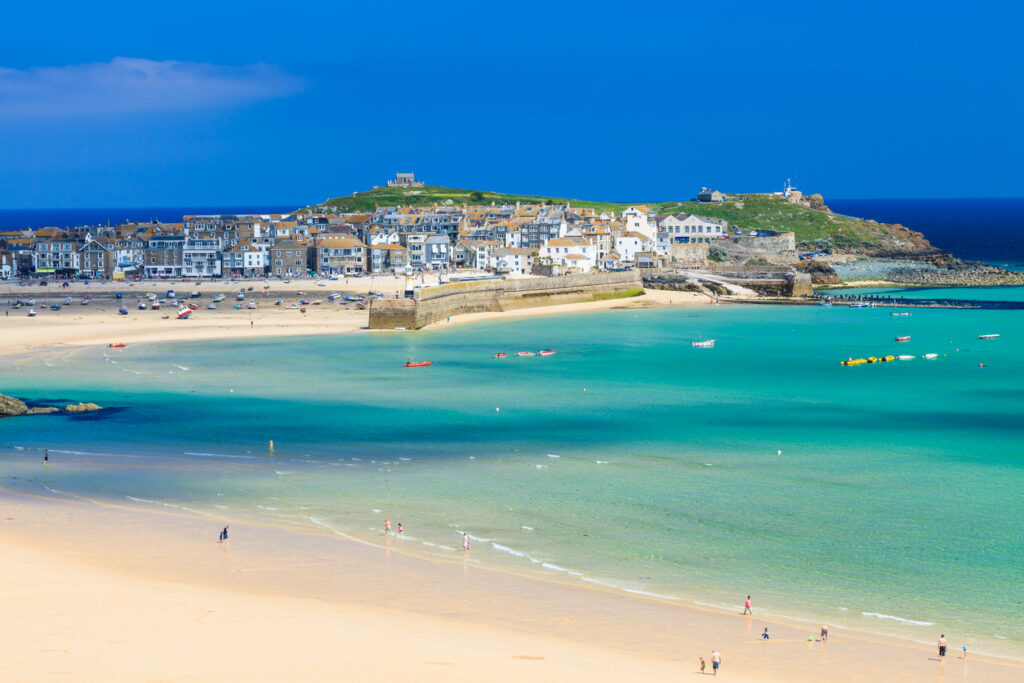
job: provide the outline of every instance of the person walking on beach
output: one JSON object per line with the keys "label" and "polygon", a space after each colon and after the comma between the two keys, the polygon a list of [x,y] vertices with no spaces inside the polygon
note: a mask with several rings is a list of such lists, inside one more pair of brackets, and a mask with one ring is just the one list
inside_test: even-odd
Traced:
{"label": "person walking on beach", "polygon": [[828,628],[826,625],[822,625],[820,632],[820,637],[822,642],[826,642],[828,639]]}
{"label": "person walking on beach", "polygon": [[762,639],[766,640],[770,639],[769,631],[768,627],[765,627],[763,632],[762,635]]}
{"label": "person walking on beach", "polygon": [[703,676],[705,673],[706,663],[704,658],[700,656],[700,671]]}
{"label": "person walking on beach", "polygon": [[717,673],[720,667],[722,661],[720,653],[716,650],[714,650],[711,655],[712,665],[713,671],[713,675],[717,676]]}
{"label": "person walking on beach", "polygon": [[386,519],[384,525],[385,535],[390,535],[391,531],[391,523],[389,519]]}
{"label": "person walking on beach", "polygon": [[470,541],[468,535],[468,533],[464,532],[463,539],[463,548],[466,552],[470,551]]}
{"label": "person walking on beach", "polygon": [[227,541],[228,539],[228,526],[225,526],[221,532],[220,531],[220,535],[219,539],[222,543]]}
{"label": "person walking on beach", "polygon": [[945,657],[947,649],[947,641],[945,638],[944,634],[941,634],[938,643],[938,648],[939,660],[943,661]]}
{"label": "person walking on beach", "polygon": [[748,595],[745,602],[745,605],[743,615],[752,614],[751,605],[751,597],[752,596]]}
{"label": "person walking on beach", "polygon": [[963,655],[963,659],[965,660],[967,659],[968,651],[968,644],[964,643],[962,646]]}
{"label": "person walking on beach", "polygon": [[403,525],[399,522],[397,525],[397,535],[399,535],[404,536]]}
{"label": "person walking on beach", "polygon": [[44,449],[44,464],[47,464],[48,462],[48,449]]}

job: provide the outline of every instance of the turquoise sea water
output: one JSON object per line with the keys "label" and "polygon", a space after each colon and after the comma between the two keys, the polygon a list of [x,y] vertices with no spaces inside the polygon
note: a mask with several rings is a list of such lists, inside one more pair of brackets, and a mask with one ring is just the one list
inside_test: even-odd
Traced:
{"label": "turquoise sea water", "polygon": [[[1024,548],[1020,526],[1023,515],[1024,316],[1014,311],[915,310],[908,318],[893,318],[888,308],[723,306],[712,308],[606,312],[481,323],[426,332],[132,346],[120,351],[92,348],[19,360],[0,369],[3,392],[35,400],[92,400],[112,408],[97,415],[0,420],[0,482],[7,488],[143,506],[177,506],[223,520],[250,519],[323,528],[377,544],[384,518],[405,525],[406,547],[429,553],[455,553],[465,529],[474,540],[474,558],[516,570],[732,608],[751,593],[760,612],[890,634],[931,643],[940,631],[972,643],[972,649],[1024,658]],[[841,359],[892,353],[939,353],[939,358],[844,368]],[[553,357],[493,359],[493,352],[557,348]],[[408,356],[435,361],[430,368],[401,368]],[[692,349],[690,339],[716,338],[715,349]],[[44,470],[38,461],[42,447],[50,449],[52,464]],[[998,340],[979,341],[980,333],[1000,333]]]}
{"label": "turquoise sea water", "polygon": [[944,299],[994,301],[1008,301],[1017,302],[1024,301],[1024,287],[1012,286],[1000,287],[965,287],[961,288],[939,287],[859,287],[822,290],[822,294],[854,296],[858,295],[897,298],[902,297],[906,299]]}

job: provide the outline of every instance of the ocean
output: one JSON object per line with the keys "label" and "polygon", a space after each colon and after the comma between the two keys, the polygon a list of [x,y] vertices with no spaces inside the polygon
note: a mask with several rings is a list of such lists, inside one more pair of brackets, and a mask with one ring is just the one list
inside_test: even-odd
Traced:
{"label": "ocean", "polygon": [[[473,540],[474,559],[510,570],[735,611],[751,593],[760,614],[846,627],[931,644],[941,631],[982,651],[1024,659],[1024,546],[1020,541],[1024,483],[1024,369],[1020,312],[922,309],[894,318],[886,308],[722,306],[690,309],[624,310],[470,324],[428,332],[140,345],[118,350],[94,348],[39,354],[0,366],[3,392],[47,404],[86,399],[107,407],[98,414],[0,420],[0,487],[23,492],[125,505],[186,510],[221,522],[264,521],[379,543],[384,518],[404,524],[407,548],[427,555],[456,553],[465,530]],[[843,358],[906,353],[914,360],[841,368]],[[494,359],[493,353],[557,348],[555,356]],[[402,368],[409,356],[435,362],[429,368]],[[691,349],[690,340],[716,338],[714,349]],[[39,465],[43,448],[50,449],[50,467]]]}
{"label": "ocean", "polygon": [[957,257],[968,260],[976,260],[1014,270],[1024,270],[1024,198],[1011,198],[868,199],[843,199],[827,200],[826,204],[837,213],[889,223],[899,223],[924,234],[935,246],[950,251]]}
{"label": "ocean", "polygon": [[0,209],[0,230],[51,227],[65,228],[78,226],[99,225],[116,225],[127,222],[145,222],[157,220],[170,223],[181,222],[183,215],[225,214],[249,214],[288,213],[304,205],[299,203],[290,205],[258,206],[174,207],[73,208],[65,209]]}

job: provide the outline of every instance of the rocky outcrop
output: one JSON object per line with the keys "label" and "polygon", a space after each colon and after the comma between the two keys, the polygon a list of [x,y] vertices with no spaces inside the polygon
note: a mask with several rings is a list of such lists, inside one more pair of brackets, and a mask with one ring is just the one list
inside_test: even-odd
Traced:
{"label": "rocky outcrop", "polygon": [[60,411],[60,409],[56,407],[33,407],[28,409],[26,415],[48,414],[55,413]]}
{"label": "rocky outcrop", "polygon": [[68,404],[65,408],[66,411],[70,413],[79,413],[96,411],[101,409],[101,407],[94,403],[80,403],[76,404]]}
{"label": "rocky outcrop", "polygon": [[885,280],[897,283],[928,285],[974,286],[1024,285],[1024,273],[1015,272],[977,262],[966,262],[955,260],[944,268],[926,270],[910,268],[896,268],[886,273]]}
{"label": "rocky outcrop", "polygon": [[806,260],[798,263],[796,267],[798,271],[806,273],[810,276],[812,284],[817,285],[841,284],[842,280],[833,268],[826,263],[813,260]]}
{"label": "rocky outcrop", "polygon": [[16,398],[7,396],[0,394],[0,417],[24,415],[28,413],[28,408],[24,402]]}

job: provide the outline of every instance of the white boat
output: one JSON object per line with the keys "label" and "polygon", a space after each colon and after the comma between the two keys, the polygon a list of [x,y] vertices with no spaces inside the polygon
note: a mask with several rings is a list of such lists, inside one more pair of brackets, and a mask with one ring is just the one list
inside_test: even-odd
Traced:
{"label": "white boat", "polygon": [[206,307],[210,310],[214,310],[216,309],[216,305],[217,304],[211,303]]}
{"label": "white boat", "polygon": [[983,334],[978,336],[979,339],[984,340],[995,339],[1000,337],[1000,335],[998,334]]}
{"label": "white boat", "polygon": [[538,352],[539,357],[540,356],[551,356],[556,354],[556,350],[552,349],[546,349]]}
{"label": "white boat", "polygon": [[897,317],[905,317],[910,315],[910,313],[908,312],[891,312],[890,316]]}
{"label": "white boat", "polygon": [[224,301],[226,295],[222,294],[218,294],[218,295],[214,297],[213,302],[218,303]]}
{"label": "white boat", "polygon": [[696,348],[713,348],[715,343],[715,338],[710,340],[700,341],[691,341],[691,347]]}
{"label": "white boat", "polygon": [[923,358],[928,359],[934,359],[938,357],[938,353],[928,353],[930,354],[925,354],[924,353]]}
{"label": "white boat", "polygon": [[915,358],[915,356],[913,355],[899,355],[897,358],[902,361],[911,360]]}

